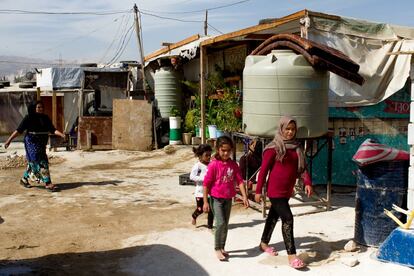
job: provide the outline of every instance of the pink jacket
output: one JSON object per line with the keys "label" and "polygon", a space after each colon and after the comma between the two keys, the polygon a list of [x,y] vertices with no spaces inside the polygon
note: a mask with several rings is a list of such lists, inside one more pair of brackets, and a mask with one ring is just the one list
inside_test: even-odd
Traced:
{"label": "pink jacket", "polygon": [[269,149],[264,151],[263,156],[262,165],[259,172],[256,190],[256,194],[262,194],[262,186],[266,184],[266,178],[268,175],[267,186],[267,196],[270,198],[290,198],[292,195],[294,186],[297,178],[301,177],[303,180],[305,185],[312,185],[310,176],[307,171],[306,171],[299,176],[297,172],[298,164],[298,157],[295,149],[287,149],[284,159],[281,161],[275,162],[276,152],[274,149]]}
{"label": "pink jacket", "polygon": [[236,194],[235,185],[243,182],[240,169],[236,162],[232,160],[223,161],[219,160],[214,160],[209,163],[206,175],[204,178],[203,185],[209,189],[209,194],[214,197],[219,198],[229,199],[233,198]]}

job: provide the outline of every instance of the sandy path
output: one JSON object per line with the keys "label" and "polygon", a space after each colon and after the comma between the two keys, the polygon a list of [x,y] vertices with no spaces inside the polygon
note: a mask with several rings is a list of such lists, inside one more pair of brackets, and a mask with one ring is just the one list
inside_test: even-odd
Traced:
{"label": "sandy path", "polygon": [[[26,189],[17,184],[23,168],[0,171],[0,274],[47,274],[162,275],[245,275],[258,274],[262,275],[303,274],[288,267],[279,226],[276,230],[271,243],[281,252],[279,257],[271,257],[260,253],[257,248],[263,226],[261,214],[251,209],[246,210],[237,204],[233,207],[227,249],[231,254],[230,262],[222,263],[217,261],[213,253],[213,234],[205,227],[206,217],[199,218],[199,227],[195,228],[190,224],[190,215],[194,207],[193,198],[193,186],[178,186],[178,175],[189,171],[195,161],[189,147],[180,147],[176,153],[168,155],[161,150],[149,153],[116,151],[88,152],[63,152],[51,153],[67,160],[51,166],[52,178],[63,190],[58,193],[51,193],[39,188]],[[353,194],[334,195],[334,211],[295,217],[295,233],[298,250],[309,264],[308,275],[343,275],[369,273],[380,275],[409,275],[413,270],[390,264],[380,263],[370,258],[374,249],[364,249],[358,253],[348,253],[343,250],[344,244],[353,237],[354,212],[353,205]],[[359,259],[360,264],[352,268],[343,264],[342,260],[350,257]],[[22,155],[21,145],[17,144],[11,149]],[[304,211],[295,207],[294,212],[299,213]]]}

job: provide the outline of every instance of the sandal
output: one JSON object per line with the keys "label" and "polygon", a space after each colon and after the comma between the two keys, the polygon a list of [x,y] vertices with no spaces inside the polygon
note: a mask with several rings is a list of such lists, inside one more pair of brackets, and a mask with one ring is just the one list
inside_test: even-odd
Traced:
{"label": "sandal", "polygon": [[271,256],[277,256],[278,254],[278,252],[274,249],[276,248],[272,247],[269,246],[265,249],[264,250],[262,246],[260,243],[259,248],[261,251],[266,253]]}
{"label": "sandal", "polygon": [[44,188],[50,192],[58,192],[59,190],[59,189],[56,185],[50,184],[46,184],[45,186],[46,187]]}
{"label": "sandal", "polygon": [[23,178],[20,179],[20,183],[23,187],[27,188],[31,188],[32,186],[28,181],[27,179]]}
{"label": "sandal", "polygon": [[216,250],[216,254],[219,261],[224,262],[224,261],[228,261],[227,257],[223,254],[221,250]]}
{"label": "sandal", "polygon": [[300,269],[305,267],[306,265],[302,260],[296,257],[290,261],[289,264],[292,268],[296,269]]}

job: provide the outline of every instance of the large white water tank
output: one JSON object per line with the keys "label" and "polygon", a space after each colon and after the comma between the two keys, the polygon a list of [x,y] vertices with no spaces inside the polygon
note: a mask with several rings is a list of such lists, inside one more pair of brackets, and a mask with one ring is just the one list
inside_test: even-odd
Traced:
{"label": "large white water tank", "polygon": [[158,107],[163,118],[169,118],[170,114],[171,107],[175,107],[179,110],[181,110],[182,94],[181,96],[180,81],[179,75],[174,69],[167,67],[162,67],[157,69],[154,75],[154,94]]}
{"label": "large white water tank", "polygon": [[326,134],[328,130],[328,102],[329,72],[315,70],[302,55],[297,54],[290,50],[275,50],[265,56],[247,56],[243,76],[243,126],[245,134],[269,137],[273,137],[278,126],[280,117],[284,115],[290,115],[296,118],[298,125],[297,138],[316,137]]}

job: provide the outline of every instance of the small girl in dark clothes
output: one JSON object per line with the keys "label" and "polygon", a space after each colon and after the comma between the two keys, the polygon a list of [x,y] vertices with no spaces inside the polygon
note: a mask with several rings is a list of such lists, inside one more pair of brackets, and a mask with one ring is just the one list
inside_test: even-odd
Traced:
{"label": "small girl in dark clothes", "polygon": [[[196,208],[192,215],[192,224],[196,226],[196,221],[197,217],[203,213],[203,207],[204,203],[203,196],[203,181],[207,171],[207,166],[210,161],[212,150],[211,146],[207,144],[200,144],[197,148],[193,147],[193,151],[195,155],[199,160],[192,168],[190,175],[191,180],[195,181],[196,185],[195,192],[194,194],[196,199]],[[214,220],[212,209],[208,213],[208,223],[207,227],[212,230],[213,224],[213,218]]]}
{"label": "small girl in dark clothes", "polygon": [[262,235],[261,242],[259,247],[261,251],[268,253],[269,255],[276,256],[277,254],[273,247],[268,246],[273,231],[277,221],[280,217],[282,221],[282,233],[285,245],[288,255],[288,260],[291,267],[298,269],[305,267],[304,262],[297,257],[293,234],[293,216],[288,202],[292,194],[297,177],[301,177],[304,181],[306,193],[309,197],[312,193],[311,179],[305,168],[305,156],[303,151],[296,139],[297,126],[295,119],[289,116],[283,116],[280,120],[279,128],[272,142],[267,145],[264,151],[262,165],[258,177],[255,199],[257,202],[261,202],[263,184],[266,184],[266,178],[269,173],[267,185],[267,195],[270,199],[271,205]]}

